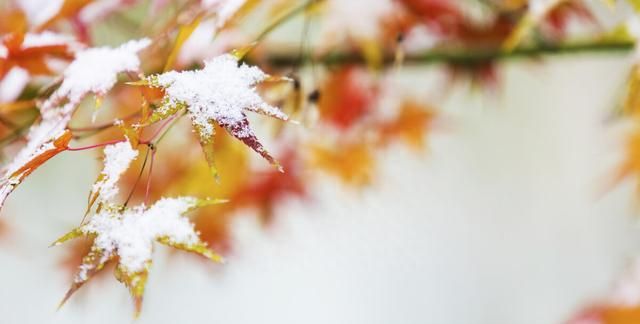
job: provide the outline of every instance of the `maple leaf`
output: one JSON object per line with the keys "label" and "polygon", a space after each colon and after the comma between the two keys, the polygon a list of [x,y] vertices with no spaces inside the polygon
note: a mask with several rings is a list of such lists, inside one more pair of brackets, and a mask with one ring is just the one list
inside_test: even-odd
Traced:
{"label": "maple leaf", "polygon": [[75,276],[76,271],[82,263],[83,257],[91,252],[91,248],[93,244],[92,240],[86,237],[82,237],[75,240],[69,244],[66,248],[66,252],[58,264],[63,270],[69,274],[69,279],[72,280]]}
{"label": "maple leaf", "polygon": [[10,227],[8,223],[7,223],[5,219],[0,219],[0,238],[5,238],[10,231]]}
{"label": "maple leaf", "polygon": [[[240,206],[235,193],[241,190],[253,178],[253,174],[249,168],[250,164],[249,155],[241,142],[237,141],[229,134],[220,130],[218,125],[218,129],[214,147],[216,154],[216,166],[220,174],[220,178],[215,186],[211,178],[207,163],[201,159],[201,153],[192,149],[176,148],[172,151],[162,150],[161,154],[172,154],[166,157],[175,161],[168,164],[160,164],[158,172],[166,176],[155,178],[153,189],[159,191],[156,195],[173,195],[183,193],[193,196],[203,196],[228,197],[232,198],[229,203],[212,206],[194,211],[193,218],[196,230],[200,233],[200,238],[213,248],[222,252],[228,252],[231,247],[231,241],[230,230],[231,222],[237,214],[233,212]],[[287,169],[286,173],[277,173],[285,175],[296,171]],[[283,162],[285,167],[289,166],[285,155]],[[128,180],[132,183],[136,175],[132,174]]]}
{"label": "maple leaf", "polygon": [[624,101],[622,104],[620,114],[627,116],[632,116],[637,114],[640,109],[640,66],[636,64],[632,67],[631,72],[627,80],[626,91]]}
{"label": "maple leaf", "polygon": [[71,37],[47,31],[40,33],[26,33],[16,32],[8,34],[3,37],[0,46],[0,80],[13,68],[18,67],[27,71],[32,75],[51,75],[52,71],[48,63],[49,59],[56,58],[66,60],[72,59],[75,52],[83,47]]}
{"label": "maple leaf", "polygon": [[311,146],[311,151],[312,155],[310,164],[331,174],[338,176],[345,184],[359,186],[363,186],[369,184],[372,180],[375,167],[375,160],[370,146],[366,143],[355,142],[353,143],[341,143],[331,146],[315,144]]}
{"label": "maple leaf", "polygon": [[302,197],[306,196],[307,192],[303,179],[302,181],[299,158],[294,150],[288,150],[282,157],[283,166],[288,170],[285,174],[274,170],[270,170],[253,174],[249,180],[245,183],[231,196],[229,205],[233,205],[239,208],[244,207],[256,207],[260,212],[261,219],[264,224],[270,224],[274,216],[274,207],[280,201],[288,197]]}
{"label": "maple leaf", "polygon": [[268,152],[259,141],[250,126],[245,111],[250,111],[273,117],[285,121],[289,120],[288,116],[275,107],[268,104],[257,94],[255,86],[260,82],[274,80],[257,67],[239,63],[233,55],[225,54],[204,62],[205,66],[202,70],[178,72],[172,71],[148,77],[145,81],[148,85],[165,89],[165,95],[162,101],[162,106],[153,113],[150,119],[151,123],[165,119],[185,109],[190,117],[193,125],[199,135],[201,145],[213,175],[217,177],[217,172],[214,161],[214,154],[213,147],[216,124],[221,126],[228,132],[251,148],[272,164],[280,168],[279,164]]}
{"label": "maple leaf", "polygon": [[4,35],[12,33],[25,33],[28,28],[28,23],[27,18],[23,11],[19,9],[15,8],[9,8],[6,10],[0,10],[0,34]]}
{"label": "maple leaf", "polygon": [[440,32],[455,32],[466,19],[462,10],[458,7],[454,1],[444,0],[399,0],[409,12],[427,22],[428,25]]}
{"label": "maple leaf", "polygon": [[134,301],[136,315],[140,313],[146,281],[152,261],[153,243],[156,242],[185,251],[199,254],[216,262],[222,262],[222,258],[210,249],[201,241],[189,220],[183,214],[199,207],[222,202],[218,200],[201,200],[191,197],[163,198],[148,208],[143,205],[131,208],[109,207],[102,210],[92,217],[89,222],[73,230],[54,242],[53,245],[58,245],[75,238],[83,236],[89,237],[93,243],[89,253],[85,256],[70,288],[63,299],[61,306],[82,286],[104,267],[108,262],[117,261],[115,277],[128,288]]}
{"label": "maple leaf", "polygon": [[349,66],[334,72],[325,80],[321,89],[321,94],[318,106],[321,119],[336,127],[339,130],[346,130],[365,117],[371,109],[371,106],[376,96],[376,91],[370,84],[367,73],[353,66]]}
{"label": "maple leaf", "polygon": [[61,20],[67,19],[75,16],[86,6],[94,0],[54,0],[53,2],[57,2],[59,3],[57,8],[53,7],[52,8],[56,9],[46,13],[46,15],[42,15],[37,23],[36,30],[44,30],[49,28],[57,22]]}
{"label": "maple leaf", "polygon": [[606,189],[611,188],[621,182],[628,177],[634,176],[638,181],[636,188],[637,195],[640,195],[640,120],[638,120],[638,116],[635,116],[631,131],[627,135],[625,146],[625,156],[623,160],[614,171],[609,182],[605,187]]}
{"label": "maple leaf", "polygon": [[99,48],[92,48],[78,53],[75,59],[64,72],[64,78],[60,87],[40,106],[41,122],[31,127],[27,137],[28,143],[3,170],[3,175],[0,181],[0,209],[8,196],[22,180],[43,163],[57,154],[67,149],[72,136],[66,128],[76,107],[87,94],[92,93],[102,96],[116,84],[118,72],[138,71],[140,62],[136,54],[140,50],[149,45],[150,40],[144,39],[139,41],[130,41],[115,49],[105,47]]}
{"label": "maple leaf", "polygon": [[59,153],[66,150],[72,137],[71,132],[65,129],[70,117],[68,106],[59,110],[52,110],[45,113],[42,120],[38,125],[32,126],[27,136],[28,142],[26,146],[22,148],[10,163],[3,168],[0,183],[0,208],[3,206],[9,194],[30,174],[41,165]]}
{"label": "maple leaf", "polygon": [[424,148],[424,142],[425,134],[437,115],[433,109],[424,107],[412,101],[403,104],[397,116],[393,119],[382,123],[379,127],[380,144],[385,145],[393,140],[398,138],[404,141],[413,148],[418,150]]}
{"label": "maple leaf", "polygon": [[569,26],[571,18],[578,18],[585,22],[595,23],[595,18],[590,11],[586,4],[579,1],[569,0],[560,3],[550,11],[544,22],[546,26],[550,27],[550,31],[555,35],[552,36],[558,37],[563,36]]}

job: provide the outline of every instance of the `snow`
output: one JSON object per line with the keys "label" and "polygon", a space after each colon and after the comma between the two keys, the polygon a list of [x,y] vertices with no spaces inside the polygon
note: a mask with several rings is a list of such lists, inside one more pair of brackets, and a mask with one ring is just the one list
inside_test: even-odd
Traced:
{"label": "snow", "polygon": [[23,41],[21,45],[23,49],[24,48],[39,47],[57,45],[69,45],[71,49],[79,49],[80,44],[75,41],[75,38],[67,35],[56,33],[48,31],[45,31],[41,33],[26,33]]}
{"label": "snow", "polygon": [[27,144],[20,150],[9,164],[4,167],[2,171],[3,175],[0,181],[0,208],[2,207],[7,197],[23,179],[23,174],[14,175],[27,163],[43,153],[54,148],[53,142],[63,134],[70,119],[74,106],[70,104],[65,105],[65,106],[47,110],[42,112],[42,119],[40,123],[31,127],[27,136]]}
{"label": "snow", "polygon": [[13,67],[0,81],[0,103],[9,102],[14,101],[22,92],[24,88],[29,81],[29,74],[26,70],[19,67]]}
{"label": "snow", "polygon": [[[78,52],[75,59],[64,72],[64,79],[59,88],[40,106],[41,122],[30,129],[27,138],[27,143],[3,170],[4,175],[0,181],[0,208],[8,194],[12,192],[22,179],[22,175],[13,174],[34,158],[46,151],[54,148],[53,142],[63,134],[76,107],[87,94],[92,93],[103,95],[112,88],[117,81],[117,73],[139,71],[140,61],[136,53],[151,44],[149,39],[130,41],[114,49],[106,47],[92,48]],[[52,34],[44,34],[28,40],[32,44],[43,44],[60,39]],[[64,99],[68,99],[64,105],[60,106]],[[113,193],[107,190],[107,194]]]}
{"label": "snow", "polygon": [[140,61],[136,53],[150,45],[151,41],[146,38],[138,40],[132,40],[116,48],[104,47],[92,48],[78,52],[73,62],[68,66],[63,75],[64,79],[61,85],[51,97],[43,106],[48,107],[66,98],[72,103],[76,105],[89,93],[93,93],[97,95],[104,95],[114,86],[117,81],[117,74],[124,72],[136,72],[140,70]]}
{"label": "snow", "polygon": [[128,140],[126,141],[106,146],[104,150],[104,167],[101,173],[101,179],[93,185],[92,193],[98,193],[99,201],[110,201],[117,195],[119,191],[116,185],[120,177],[129,167],[131,163],[138,155],[138,151],[133,148]]}
{"label": "snow", "polygon": [[[167,239],[170,244],[178,244],[188,246],[192,246],[201,242],[193,226],[182,214],[197,206],[197,199],[190,197],[182,197],[178,198],[163,198],[147,209],[143,205],[128,209],[121,213],[106,209],[92,217],[88,223],[79,229],[84,235],[95,235],[94,245],[103,255],[104,260],[108,259],[116,254],[119,256],[119,262],[121,267],[130,274],[144,271],[151,260],[153,249],[153,241],[160,239]],[[84,265],[76,277],[76,282],[86,281],[87,271],[91,269],[91,265]]]}
{"label": "snow", "polygon": [[27,136],[28,143],[22,148],[11,162],[4,169],[6,176],[10,176],[35,157],[48,150],[53,148],[53,142],[63,134],[70,119],[73,108],[69,103],[65,106],[43,112],[41,123],[31,127]]}
{"label": "snow", "polygon": [[236,127],[244,129],[236,136],[243,137],[248,137],[253,135],[250,130],[240,126],[247,120],[243,110],[258,112],[284,120],[288,120],[287,116],[277,108],[265,103],[256,91],[255,85],[267,79],[268,75],[257,67],[244,64],[238,66],[238,61],[231,55],[225,54],[204,62],[205,66],[202,70],[177,72],[173,71],[151,77],[155,81],[155,85],[165,89],[165,104],[161,109],[167,110],[174,106],[183,104],[187,106],[188,112],[194,125],[199,130],[201,138],[210,138],[215,132],[211,121],[215,121],[226,127]]}

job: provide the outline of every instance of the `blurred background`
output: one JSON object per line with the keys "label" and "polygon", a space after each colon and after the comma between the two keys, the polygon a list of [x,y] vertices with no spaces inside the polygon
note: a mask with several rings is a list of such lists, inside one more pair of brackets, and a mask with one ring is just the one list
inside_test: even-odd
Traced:
{"label": "blurred background", "polygon": [[[585,53],[501,62],[499,84],[495,87],[475,87],[468,78],[445,87],[451,70],[441,64],[404,66],[384,71],[383,84],[426,105],[436,105],[440,117],[436,125],[425,134],[423,150],[394,143],[372,154],[377,164],[370,183],[355,187],[318,171],[308,171],[304,179],[312,182],[304,199],[284,199],[275,206],[268,227],[255,209],[238,209],[229,221],[227,264],[219,265],[157,245],[141,316],[134,321],[128,291],[108,274],[85,285],[60,311],[55,309],[72,279],[68,266],[69,250],[49,244],[78,224],[86,206],[86,193],[102,168],[97,152],[62,153],[40,168],[13,193],[2,211],[4,233],[0,239],[0,323],[376,323],[525,324],[565,323],[586,306],[599,301],[640,253],[636,183],[626,180],[615,186],[609,185],[612,174],[625,155],[625,123],[612,120],[612,110],[619,104],[634,57],[629,53]],[[304,21],[297,19],[272,34],[270,41],[296,44]],[[303,123],[288,136],[308,137],[323,129]],[[270,138],[271,131],[260,117],[253,120],[260,138]],[[625,12],[608,13],[603,5],[598,9],[609,23]],[[101,43],[112,44],[109,26],[103,26]],[[311,79],[312,70],[299,71],[302,80]]]}

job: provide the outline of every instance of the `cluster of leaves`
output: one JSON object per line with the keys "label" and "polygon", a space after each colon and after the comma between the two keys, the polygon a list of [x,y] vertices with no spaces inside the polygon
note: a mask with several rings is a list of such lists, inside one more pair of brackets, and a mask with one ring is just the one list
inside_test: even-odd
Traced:
{"label": "cluster of leaves", "polygon": [[[329,0],[225,0],[179,1],[173,6],[166,1],[104,0],[54,0],[41,7],[37,0],[17,1],[0,10],[0,142],[8,160],[0,179],[0,204],[31,172],[58,154],[104,147],[104,167],[89,193],[89,203],[81,225],[54,243],[58,244],[84,236],[74,246],[69,261],[76,274],[65,300],[109,263],[115,264],[116,277],[128,287],[139,312],[155,241],[217,261],[222,258],[209,248],[225,253],[231,249],[230,226],[239,209],[255,209],[265,226],[272,222],[279,206],[288,198],[308,199],[313,175],[329,174],[357,190],[375,182],[377,156],[395,143],[403,143],[418,151],[425,150],[427,134],[443,121],[440,113],[417,96],[406,93],[402,86],[394,84],[391,68],[425,51],[445,58],[451,76],[469,75],[482,84],[497,84],[497,59],[520,47],[559,46],[570,40],[569,25],[575,18],[589,25],[598,25],[583,0],[468,0],[383,0],[361,1]],[[287,52],[284,67],[265,38],[269,32],[297,14],[303,15],[302,44]],[[274,153],[269,153],[251,126],[249,111],[274,118],[264,132]],[[129,40],[117,46],[98,46],[100,25],[126,29],[118,32]],[[259,35],[248,36],[237,27],[244,17],[262,14],[269,23]],[[308,45],[308,27],[312,18],[322,21],[320,42]],[[622,170],[620,178],[640,170],[633,150],[629,161]],[[245,145],[275,167],[265,168],[265,163],[253,163]],[[88,96],[95,96],[96,106],[87,118],[83,103]],[[630,33],[603,34],[597,36],[630,40]],[[469,14],[468,5],[483,12],[481,19]],[[635,111],[637,98],[630,96],[627,110]],[[305,63],[312,67],[307,79],[300,67]],[[221,200],[190,197],[223,197],[229,201],[221,205]],[[76,143],[89,140],[92,144],[78,148]],[[629,84],[636,88],[637,75]],[[259,62],[259,68],[246,62]],[[188,117],[190,125],[180,122]],[[193,211],[191,219],[183,214]]]}

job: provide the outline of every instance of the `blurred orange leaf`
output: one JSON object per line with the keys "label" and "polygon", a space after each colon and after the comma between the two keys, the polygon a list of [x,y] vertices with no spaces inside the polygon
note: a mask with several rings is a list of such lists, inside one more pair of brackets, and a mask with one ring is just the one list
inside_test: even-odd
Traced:
{"label": "blurred orange leaf", "polygon": [[357,186],[363,186],[371,183],[375,169],[375,160],[370,146],[366,143],[347,143],[330,146],[311,145],[311,166],[316,167],[339,178],[346,184]]}
{"label": "blurred orange leaf", "polygon": [[333,72],[324,82],[321,88],[321,93],[318,107],[320,114],[320,118],[324,121],[342,130],[348,129],[367,115],[371,108],[376,92],[373,88],[368,86],[363,78],[363,72],[356,67],[345,67]]}
{"label": "blurred orange leaf", "polygon": [[412,101],[404,103],[396,119],[385,122],[381,125],[379,130],[380,134],[380,144],[385,145],[394,140],[399,139],[405,141],[408,145],[417,150],[423,149],[424,145],[425,137],[433,121],[437,116],[435,110]]}

